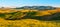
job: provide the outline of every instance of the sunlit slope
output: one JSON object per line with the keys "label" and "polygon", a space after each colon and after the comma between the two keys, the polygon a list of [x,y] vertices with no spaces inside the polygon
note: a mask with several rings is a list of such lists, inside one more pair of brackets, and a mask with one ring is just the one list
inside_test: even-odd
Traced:
{"label": "sunlit slope", "polygon": [[6,19],[7,18],[11,16],[16,16],[16,18],[18,14],[18,17],[21,16],[23,17],[27,15],[27,13],[29,13],[36,12],[36,14],[34,13],[36,17],[37,16],[42,16],[47,15],[51,15],[55,13],[60,12],[60,9],[50,10],[22,10],[10,9],[6,9],[4,10],[0,10],[0,14],[2,17],[2,14],[5,15]]}
{"label": "sunlit slope", "polygon": [[0,13],[5,13],[16,12],[18,10],[12,9],[0,9]]}
{"label": "sunlit slope", "polygon": [[[35,16],[44,16],[44,15],[51,15],[51,14],[54,14],[54,13],[59,12],[58,10],[43,10],[41,11],[41,10],[0,10],[0,17],[2,13],[2,15],[6,15],[6,16],[0,18],[0,27],[60,27],[60,22],[59,21],[41,21],[41,20],[35,20],[35,19],[21,19],[21,20],[5,20],[5,18],[10,18],[10,16],[13,16],[13,18],[18,18],[23,15],[23,17],[26,11],[28,13],[28,12],[38,12],[35,14]],[[10,13],[13,13],[13,14],[10,14]],[[21,13],[24,13],[24,14],[21,14]],[[20,16],[17,16],[17,15],[20,15]],[[19,12],[21,12],[20,14]],[[16,15],[15,13],[17,13]],[[15,15],[14,15],[15,14]]]}
{"label": "sunlit slope", "polygon": [[54,21],[41,21],[33,19],[25,19],[12,21],[10,20],[6,20],[0,19],[0,27],[60,27],[60,23],[58,21],[57,23]]}
{"label": "sunlit slope", "polygon": [[4,13],[15,12],[30,12],[34,11],[38,13],[41,13],[39,12],[47,14],[51,13],[60,12],[60,9],[50,10],[23,10],[22,8],[22,10],[10,9],[2,9],[1,8],[0,13]]}

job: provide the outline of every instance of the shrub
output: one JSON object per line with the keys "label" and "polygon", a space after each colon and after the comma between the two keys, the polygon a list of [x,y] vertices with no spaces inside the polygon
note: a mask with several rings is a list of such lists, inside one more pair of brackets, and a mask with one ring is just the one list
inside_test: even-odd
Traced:
{"label": "shrub", "polygon": [[5,13],[0,13],[0,17],[3,18],[5,18],[6,13],[5,15]]}
{"label": "shrub", "polygon": [[20,12],[12,12],[14,13],[9,13],[9,15],[12,15],[7,18],[4,19],[8,20],[20,20],[21,19],[21,15],[22,16],[26,13]]}

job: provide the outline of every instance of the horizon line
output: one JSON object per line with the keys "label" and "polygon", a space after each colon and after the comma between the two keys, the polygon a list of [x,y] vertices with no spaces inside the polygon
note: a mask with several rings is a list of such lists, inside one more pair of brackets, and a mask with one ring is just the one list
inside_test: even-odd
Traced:
{"label": "horizon line", "polygon": [[[11,8],[21,7],[25,7],[23,6],[1,6],[0,8],[5,7],[3,8],[8,8],[6,7]],[[60,9],[60,6],[51,6],[54,7],[59,7]]]}

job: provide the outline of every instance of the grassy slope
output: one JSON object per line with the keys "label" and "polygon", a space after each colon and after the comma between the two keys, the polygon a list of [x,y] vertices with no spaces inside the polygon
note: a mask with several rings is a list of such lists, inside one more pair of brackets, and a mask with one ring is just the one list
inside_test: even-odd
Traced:
{"label": "grassy slope", "polygon": [[0,23],[0,27],[60,27],[60,23],[58,21],[57,23],[53,21],[42,21],[31,19],[25,19],[12,21],[8,20],[2,20],[1,18]]}
{"label": "grassy slope", "polygon": [[[5,20],[0,18],[0,27],[60,27],[60,22],[58,21],[59,22],[53,21],[41,21],[32,19],[28,19],[16,20],[13,21],[9,20]],[[43,14],[41,16],[45,15],[48,15],[48,12],[53,12],[54,13],[58,11],[54,10],[50,10],[48,11],[42,11]],[[22,12],[26,12],[27,11],[28,13],[28,10],[23,11],[25,10],[21,10]],[[41,15],[37,14],[37,16],[39,16]],[[7,14],[9,12],[8,10]],[[7,11],[7,10],[6,9],[6,11]],[[2,11],[1,10],[1,12],[2,12]],[[45,13],[43,13],[43,12],[44,12]],[[49,15],[50,15],[50,14],[49,13]]]}

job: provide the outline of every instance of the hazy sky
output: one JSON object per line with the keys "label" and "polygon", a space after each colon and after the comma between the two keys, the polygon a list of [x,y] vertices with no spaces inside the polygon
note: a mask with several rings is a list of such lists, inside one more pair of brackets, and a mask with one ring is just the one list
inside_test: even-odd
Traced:
{"label": "hazy sky", "polygon": [[5,7],[15,7],[26,6],[34,6],[32,5],[36,6],[40,6],[38,5],[43,6],[55,6],[60,7],[60,0],[0,0],[0,7],[4,6]]}

